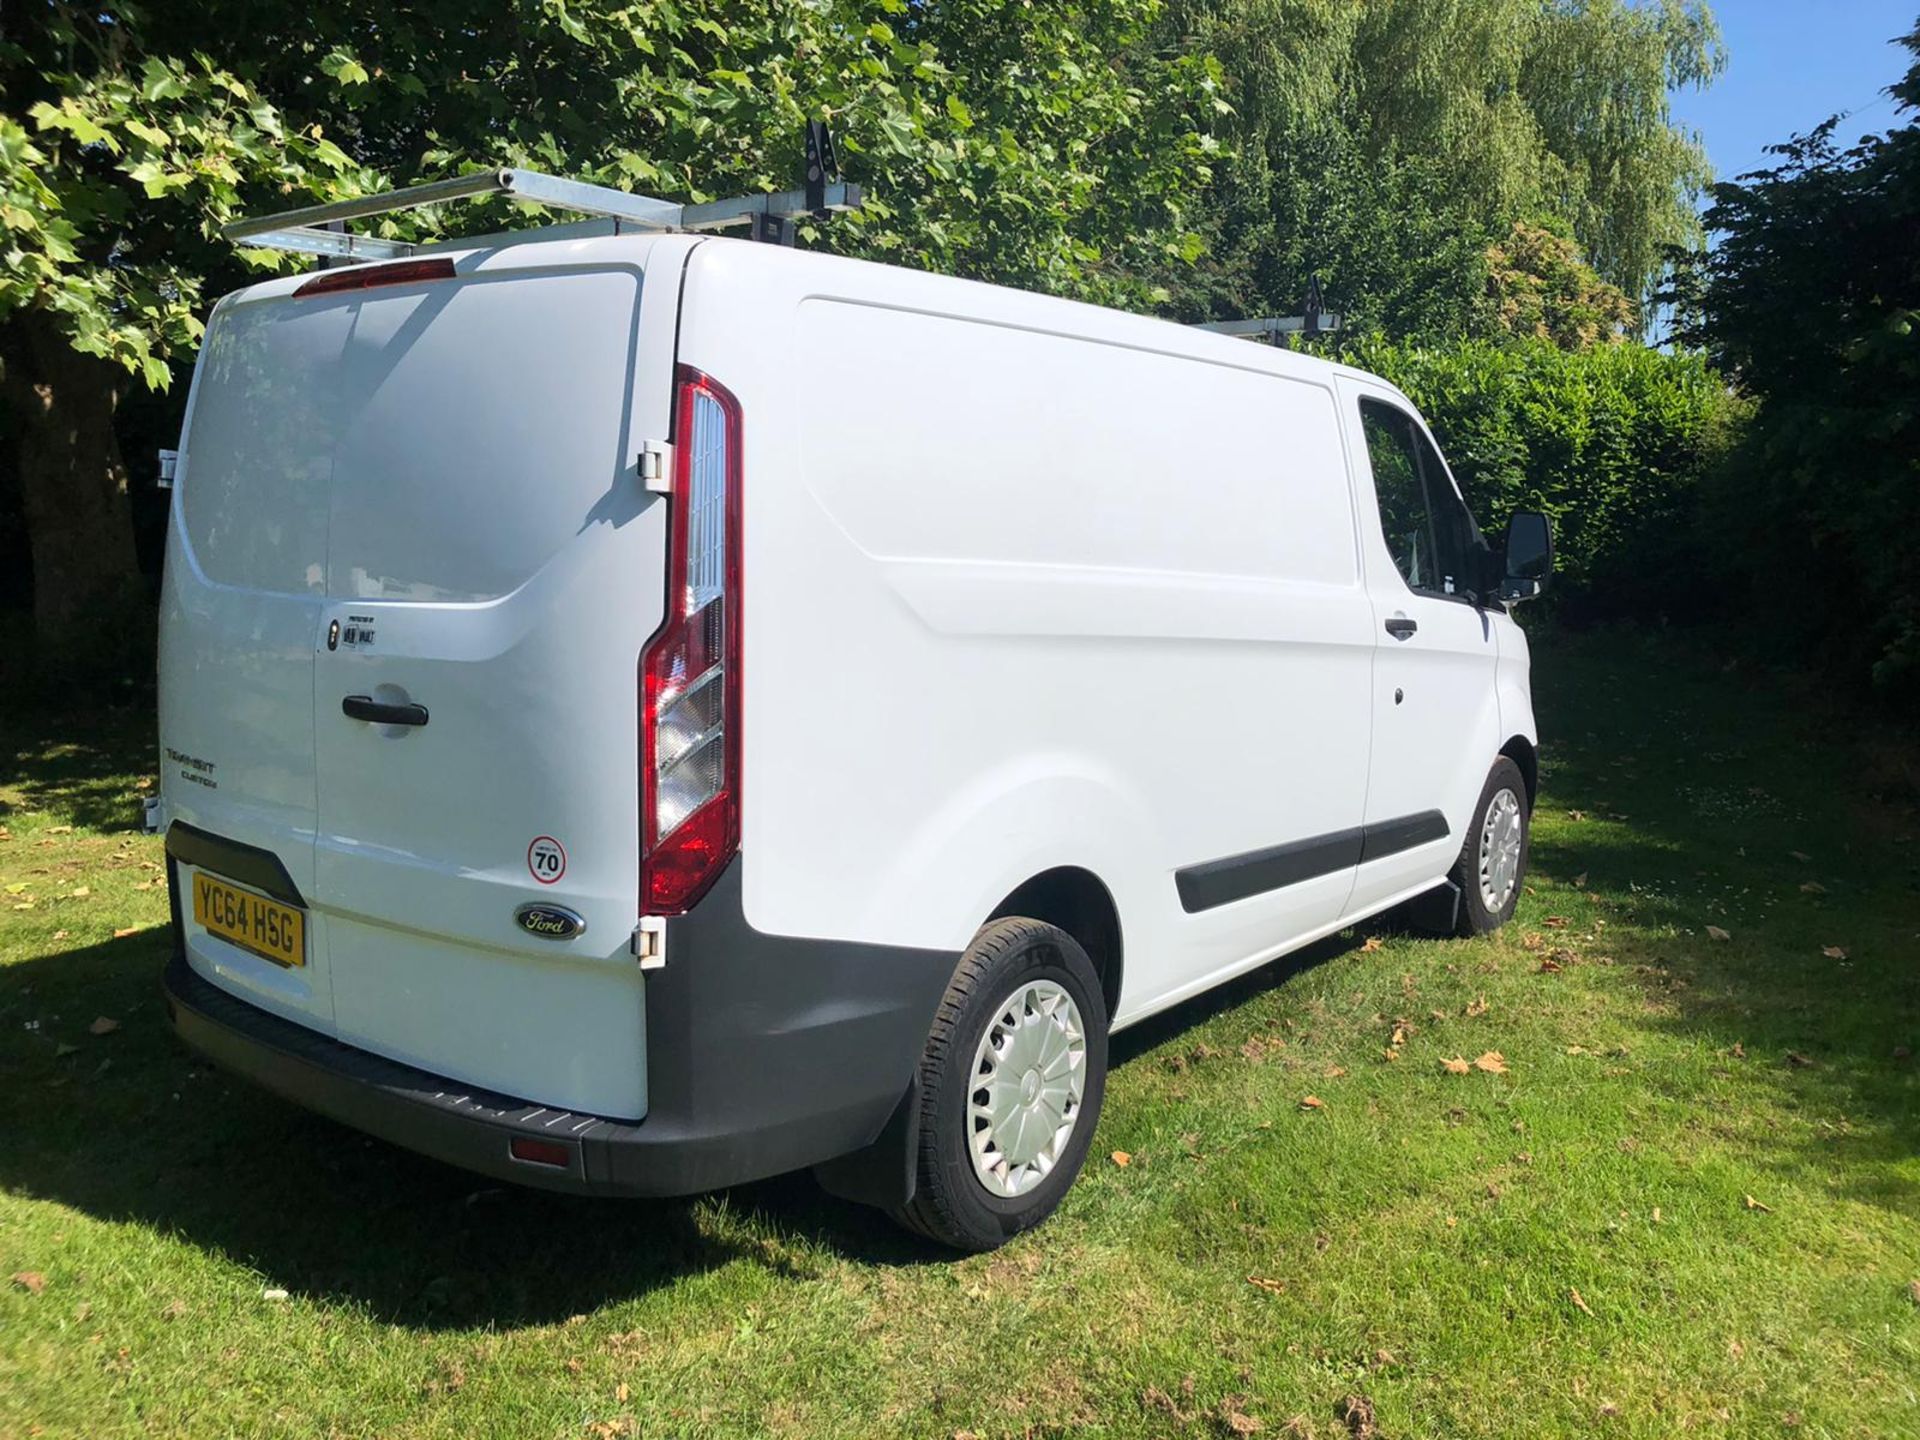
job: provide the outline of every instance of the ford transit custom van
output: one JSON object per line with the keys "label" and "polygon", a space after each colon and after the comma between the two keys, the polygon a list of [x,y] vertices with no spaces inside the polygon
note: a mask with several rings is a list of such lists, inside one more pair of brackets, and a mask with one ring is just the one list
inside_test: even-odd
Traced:
{"label": "ford transit custom van", "polygon": [[1092,1143],[1112,1033],[1326,934],[1409,902],[1440,928],[1474,934],[1509,918],[1523,882],[1538,773],[1526,640],[1509,610],[1541,590],[1552,548],[1543,517],[1515,515],[1499,545],[1484,541],[1417,409],[1387,382],[1348,367],[1155,320],[992,286],[733,239],[617,233],[448,250],[264,281],[217,305],[195,373],[171,501],[160,653],[161,806],[178,944],[165,981],[173,1026],[211,1060],[346,1124],[491,1176],[568,1191],[634,1196],[687,1194],[799,1169],[951,1246],[983,1250],[1044,1219]]}

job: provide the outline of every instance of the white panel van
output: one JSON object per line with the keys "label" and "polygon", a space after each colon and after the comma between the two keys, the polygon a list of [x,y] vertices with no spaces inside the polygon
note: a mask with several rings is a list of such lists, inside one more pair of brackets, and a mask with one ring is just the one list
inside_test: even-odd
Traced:
{"label": "white panel van", "polygon": [[1155,320],[986,285],[741,241],[669,234],[544,239],[336,269],[252,285],[216,307],[195,376],[173,489],[161,637],[162,808],[178,945],[164,982],[176,1030],[214,1061],[347,1124],[487,1174],[565,1191],[683,1195],[800,1168],[954,1246],[985,1249],[1038,1222],[1059,1202],[1093,1140],[1112,1032],[1371,914],[1414,901],[1434,926],[1471,934],[1508,919],[1523,881],[1537,768],[1526,642],[1508,609],[1543,585],[1552,548],[1543,516],[1514,516],[1500,552],[1485,544],[1415,407],[1375,376]]}

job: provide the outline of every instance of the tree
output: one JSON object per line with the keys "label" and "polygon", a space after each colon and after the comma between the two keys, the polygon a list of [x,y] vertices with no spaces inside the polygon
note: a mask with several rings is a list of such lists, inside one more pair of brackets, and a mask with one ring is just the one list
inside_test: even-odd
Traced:
{"label": "tree", "polygon": [[246,195],[329,195],[367,183],[369,177],[318,133],[290,132],[256,90],[202,58],[142,57],[133,31],[109,12],[48,7],[33,26],[0,46],[0,70],[9,109],[0,116],[0,366],[19,446],[18,483],[32,552],[35,630],[48,653],[83,649],[103,632],[126,631],[126,613],[143,605],[128,518],[127,473],[114,432],[115,410],[132,376],[159,388],[172,382],[172,361],[193,354],[208,275],[237,275],[240,261],[215,235]]}
{"label": "tree", "polygon": [[1668,97],[1674,86],[1708,82],[1723,63],[1714,21],[1699,0],[1376,0],[1171,0],[1168,33],[1219,54],[1234,110],[1235,161],[1226,169],[1203,280],[1180,295],[1190,312],[1295,306],[1309,271],[1318,270],[1355,324],[1396,335],[1497,334],[1496,316],[1485,303],[1487,251],[1523,220],[1570,234],[1604,280],[1638,303],[1662,269],[1666,246],[1698,238],[1695,200],[1709,173],[1697,140],[1672,125]]}
{"label": "tree", "polygon": [[[1217,152],[1218,67],[1201,55],[1160,53],[1151,42],[1157,0],[1085,0],[1012,8],[991,1],[505,0],[497,4],[349,0],[293,15],[282,0],[222,0],[137,11],[120,0],[84,8],[48,0],[0,48],[0,221],[8,262],[0,284],[0,351],[20,445],[20,486],[31,538],[37,630],[51,646],[71,646],[89,618],[123,613],[134,575],[113,409],[131,380],[164,388],[193,353],[208,302],[254,267],[301,263],[223,245],[217,227],[233,215],[500,165],[526,165],[680,200],[795,186],[806,119],[832,119],[849,169],[872,196],[863,212],[802,230],[802,243],[1114,303],[1151,305],[1166,274],[1198,253],[1194,216]],[[430,238],[522,223],[498,204],[393,217],[388,234]]]}
{"label": "tree", "polygon": [[1903,78],[1889,88],[1907,122],[1843,151],[1831,140],[1835,120],[1773,149],[1781,164],[1716,187],[1706,219],[1719,244],[1696,258],[1698,273],[1682,288],[1705,312],[1681,340],[1702,345],[1760,405],[1743,457],[1723,480],[1714,517],[1716,548],[1775,642],[1809,647],[1892,694],[1920,691],[1920,344],[1920,28],[1898,41],[1913,57]]}
{"label": "tree", "polygon": [[1486,253],[1487,283],[1499,330],[1515,336],[1547,340],[1566,350],[1583,350],[1599,343],[1618,342],[1635,319],[1635,307],[1621,290],[1602,279],[1581,257],[1572,239],[1549,228],[1517,221],[1506,240],[1489,247]]}

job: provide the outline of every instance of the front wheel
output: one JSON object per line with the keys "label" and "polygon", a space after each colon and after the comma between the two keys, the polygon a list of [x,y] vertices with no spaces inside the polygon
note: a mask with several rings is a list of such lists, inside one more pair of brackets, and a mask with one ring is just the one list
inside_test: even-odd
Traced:
{"label": "front wheel", "polygon": [[1015,917],[994,921],[981,930],[963,958],[937,1014],[920,1070],[920,1110],[914,1198],[894,1216],[909,1228],[951,1247],[987,1251],[1041,1222],[1057,1206],[1083,1164],[1102,1105],[1107,1054],[1107,1017],[1100,982],[1082,947],[1066,932],[1037,920]]}
{"label": "front wheel", "polygon": [[1527,790],[1518,766],[1504,755],[1495,764],[1484,787],[1456,865],[1449,877],[1461,892],[1457,929],[1462,937],[1487,933],[1506,923],[1514,913],[1525,876],[1529,850],[1530,807]]}

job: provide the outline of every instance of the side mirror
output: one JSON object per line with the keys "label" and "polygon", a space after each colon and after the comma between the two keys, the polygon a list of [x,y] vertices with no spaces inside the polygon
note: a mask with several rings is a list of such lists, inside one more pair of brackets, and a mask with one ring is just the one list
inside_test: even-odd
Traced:
{"label": "side mirror", "polygon": [[1505,537],[1505,578],[1500,588],[1501,599],[1512,601],[1536,598],[1542,593],[1552,568],[1553,547],[1550,523],[1545,513],[1533,511],[1517,511],[1510,518]]}

